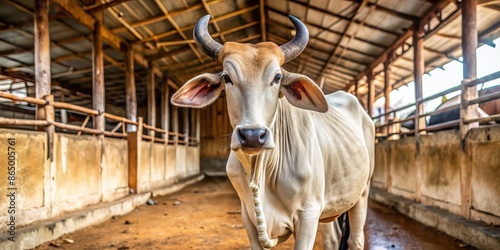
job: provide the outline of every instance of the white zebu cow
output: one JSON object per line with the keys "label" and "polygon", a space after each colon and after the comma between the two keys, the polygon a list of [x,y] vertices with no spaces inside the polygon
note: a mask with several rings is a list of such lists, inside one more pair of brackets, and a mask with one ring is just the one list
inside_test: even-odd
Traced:
{"label": "white zebu cow", "polygon": [[338,239],[334,233],[333,220],[348,210],[350,226],[349,249],[363,249],[364,243],[363,229],[367,211],[367,199],[374,163],[374,125],[355,97],[342,91],[325,96],[315,83],[304,75],[290,73],[282,69],[281,65],[293,59],[301,53],[307,44],[309,35],[305,25],[294,17],[290,17],[297,31],[293,40],[282,46],[269,42],[263,42],[255,45],[230,42],[221,45],[210,37],[207,28],[210,15],[200,19],[194,30],[194,38],[205,53],[223,63],[223,71],[218,74],[202,74],[190,80],[172,96],[172,103],[178,106],[199,108],[208,105],[218,98],[222,91],[226,92],[228,111],[231,124],[234,129],[231,140],[231,151],[227,165],[227,173],[241,200],[242,216],[252,249],[270,248],[294,235],[295,239],[295,249],[313,249],[318,222],[326,222],[321,227],[325,246],[330,248],[336,246]]}

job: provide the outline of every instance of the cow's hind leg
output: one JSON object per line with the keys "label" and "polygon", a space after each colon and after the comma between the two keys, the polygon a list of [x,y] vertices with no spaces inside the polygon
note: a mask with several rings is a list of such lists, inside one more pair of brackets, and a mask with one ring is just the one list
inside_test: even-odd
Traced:
{"label": "cow's hind leg", "polygon": [[328,250],[335,250],[339,249],[339,245],[342,233],[340,229],[339,225],[337,221],[333,221],[335,222],[324,223],[320,223],[319,226],[322,237],[323,249]]}
{"label": "cow's hind leg", "polygon": [[241,204],[241,211],[242,217],[247,234],[250,242],[251,248],[253,250],[259,250],[263,249],[261,244],[258,238],[258,234],[257,230],[249,218],[246,208],[242,202]]}
{"label": "cow's hind leg", "polygon": [[364,235],[364,231],[363,231],[366,219],[368,206],[368,201],[369,185],[368,185],[362,195],[360,199],[348,212],[349,221],[350,233],[348,240],[349,250],[360,250],[364,249],[364,242],[365,240]]}

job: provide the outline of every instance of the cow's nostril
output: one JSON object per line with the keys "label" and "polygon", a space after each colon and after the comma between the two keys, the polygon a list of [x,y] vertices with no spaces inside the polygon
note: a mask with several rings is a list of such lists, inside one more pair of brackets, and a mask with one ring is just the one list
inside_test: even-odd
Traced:
{"label": "cow's nostril", "polygon": [[260,141],[264,141],[265,140],[266,132],[265,130],[262,130],[259,137]]}
{"label": "cow's nostril", "polygon": [[249,148],[259,148],[263,146],[266,142],[268,140],[268,136],[265,129],[257,128],[256,129],[252,128],[253,129],[246,128],[242,128],[238,130],[238,138],[242,146],[242,147]]}
{"label": "cow's nostril", "polygon": [[240,138],[242,142],[246,141],[246,139],[245,132],[243,130],[239,129],[238,131]]}

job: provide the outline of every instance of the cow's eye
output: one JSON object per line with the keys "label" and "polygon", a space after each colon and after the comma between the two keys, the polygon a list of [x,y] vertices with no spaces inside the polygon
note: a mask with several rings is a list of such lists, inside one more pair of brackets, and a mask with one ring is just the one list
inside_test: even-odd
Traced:
{"label": "cow's eye", "polygon": [[279,83],[282,77],[282,75],[280,74],[276,74],[273,80],[273,83]]}
{"label": "cow's eye", "polygon": [[223,75],[223,79],[226,84],[232,84],[232,82],[229,76],[227,75]]}

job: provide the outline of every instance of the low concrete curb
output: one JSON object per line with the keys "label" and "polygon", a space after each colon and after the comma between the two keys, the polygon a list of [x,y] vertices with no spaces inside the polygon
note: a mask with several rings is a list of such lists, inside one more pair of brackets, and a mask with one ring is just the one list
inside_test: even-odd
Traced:
{"label": "low concrete curb", "polygon": [[394,195],[382,190],[378,189],[372,187],[370,191],[370,199],[393,208],[397,211],[427,226],[432,227],[475,247],[481,249],[500,249],[500,229],[491,227],[484,223],[467,220],[459,216],[450,213],[432,206],[423,205],[399,196]]}
{"label": "low concrete curb", "polygon": [[75,212],[53,220],[39,223],[19,229],[16,233],[16,242],[8,241],[8,233],[0,234],[0,250],[29,249],[34,248],[41,244],[58,238],[65,234],[69,233],[94,225],[102,223],[114,216],[124,215],[132,211],[137,207],[144,204],[151,196],[164,195],[172,193],[180,190],[188,185],[195,183],[204,179],[204,174],[197,175],[181,180],[177,183],[157,190],[139,194],[132,194],[119,200],[107,203],[99,204],[92,206],[81,211]]}

